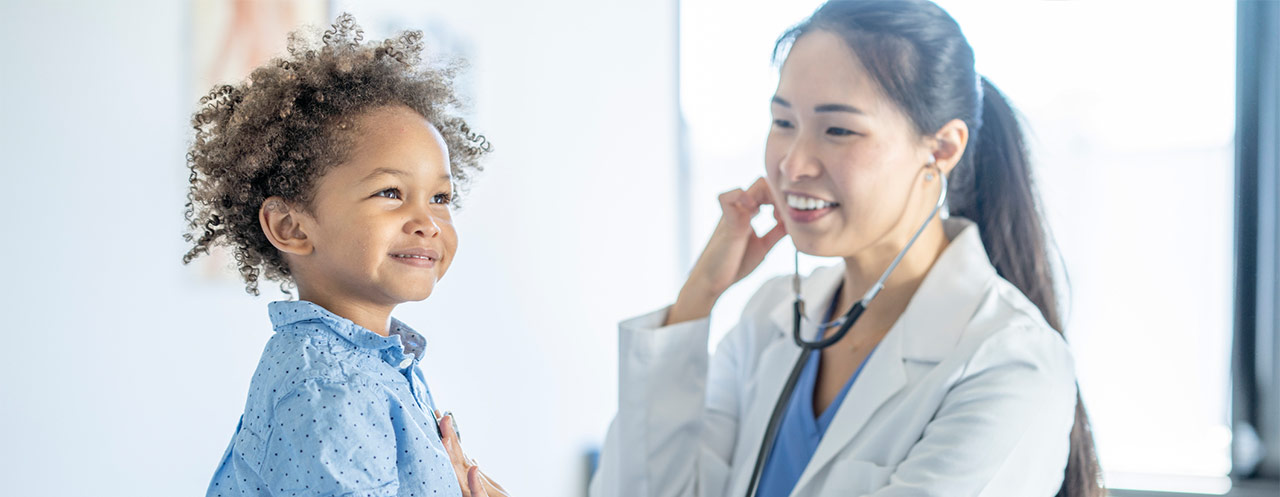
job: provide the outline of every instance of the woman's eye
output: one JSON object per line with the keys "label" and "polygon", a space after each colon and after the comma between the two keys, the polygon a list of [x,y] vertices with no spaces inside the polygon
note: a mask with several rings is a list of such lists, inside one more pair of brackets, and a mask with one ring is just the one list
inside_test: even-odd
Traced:
{"label": "woman's eye", "polygon": [[780,128],[789,129],[793,127],[792,123],[790,121],[783,119],[773,119],[773,125]]}
{"label": "woman's eye", "polygon": [[397,188],[387,188],[376,193],[375,196],[379,196],[392,199],[402,199],[401,191]]}
{"label": "woman's eye", "polygon": [[827,129],[827,134],[834,136],[847,136],[859,134],[844,128],[835,127],[831,127]]}
{"label": "woman's eye", "polygon": [[441,193],[433,196],[433,203],[442,204],[446,205],[451,204],[453,200],[453,196],[448,193]]}

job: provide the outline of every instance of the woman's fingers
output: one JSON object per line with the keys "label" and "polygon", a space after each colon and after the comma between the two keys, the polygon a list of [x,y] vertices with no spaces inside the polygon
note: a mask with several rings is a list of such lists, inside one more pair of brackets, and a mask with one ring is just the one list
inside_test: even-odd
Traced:
{"label": "woman's fingers", "polygon": [[758,237],[753,236],[747,245],[735,281],[741,280],[755,270],[769,252],[787,233],[784,224],[778,223],[768,232],[762,236]]}
{"label": "woman's fingers", "polygon": [[773,215],[777,222],[774,228],[762,236],[757,235],[751,225],[751,221],[759,212],[761,205],[773,205],[772,191],[765,178],[759,177],[746,190],[736,189],[721,194],[720,201],[723,212],[722,219],[700,259],[710,258],[707,262],[719,269],[713,270],[709,267],[702,268],[710,271],[711,276],[703,274],[704,278],[717,283],[717,288],[721,291],[751,272],[765,255],[786,233],[778,209],[773,209]]}
{"label": "woman's fingers", "polygon": [[484,484],[486,492],[492,497],[509,497],[509,495],[505,489],[482,471],[478,471]]}
{"label": "woman's fingers", "polygon": [[773,200],[771,191],[765,178],[759,177],[746,191],[746,195],[754,202],[757,207],[761,205],[773,205]]}
{"label": "woman's fingers", "polygon": [[434,412],[439,420],[442,442],[449,456],[464,497],[507,497],[508,495],[503,487],[478,470],[476,463],[465,455],[460,443],[455,419],[451,413],[442,414],[438,410]]}
{"label": "woman's fingers", "polygon": [[718,199],[722,209],[722,217],[685,283],[675,303],[669,311],[666,323],[672,324],[705,317],[721,294],[756,268],[768,252],[786,233],[776,208],[773,216],[779,220],[777,225],[763,236],[757,236],[750,222],[759,212],[761,205],[773,205],[771,189],[765,178],[758,178],[746,190],[736,189],[721,194]]}
{"label": "woman's fingers", "polygon": [[764,235],[760,237],[762,247],[766,252],[787,235],[787,232],[784,224],[779,221],[771,230]]}
{"label": "woman's fingers", "polygon": [[[757,236],[754,231],[750,232],[736,277],[735,282],[750,274],[762,261],[765,256],[787,233],[779,210],[776,206],[772,211],[776,222],[773,228],[763,235]],[[757,205],[773,205],[772,193],[766,180],[761,176],[744,193]]]}
{"label": "woman's fingers", "polygon": [[441,417],[441,412],[435,411],[441,432],[441,440],[449,457],[459,484],[465,497],[475,497],[469,490],[465,476],[470,468],[474,467],[464,453],[456,434],[453,424],[453,414],[446,414]]}
{"label": "woman's fingers", "polygon": [[722,228],[727,228],[731,237],[743,236],[750,233],[750,222],[759,212],[761,206],[774,204],[770,188],[764,177],[756,179],[746,190],[736,189],[722,193],[719,197],[719,201],[722,211]]}
{"label": "woman's fingers", "polygon": [[765,178],[761,177],[745,190],[739,188],[722,193],[718,198],[724,213],[746,214],[748,218],[754,216],[762,205],[773,205],[773,200],[771,191]]}
{"label": "woman's fingers", "polygon": [[723,220],[727,221],[731,226],[738,227],[745,224],[755,213],[753,208],[745,200],[747,196],[745,191],[741,189],[736,189],[723,193],[719,196],[719,200],[721,207]]}
{"label": "woman's fingers", "polygon": [[447,450],[453,451],[450,455],[457,455],[456,459],[465,467],[469,467],[473,465],[472,461],[466,456],[462,449],[456,428],[454,418],[451,413],[446,413],[441,422],[442,438]]}
{"label": "woman's fingers", "polygon": [[484,480],[479,470],[478,466],[471,466],[466,473],[466,478],[467,482],[466,487],[469,491],[470,497],[490,497],[485,487]]}

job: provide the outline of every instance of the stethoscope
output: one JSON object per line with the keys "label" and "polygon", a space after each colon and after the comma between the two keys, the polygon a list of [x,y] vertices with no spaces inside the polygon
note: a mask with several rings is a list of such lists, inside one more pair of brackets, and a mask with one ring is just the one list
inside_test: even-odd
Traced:
{"label": "stethoscope", "polygon": [[[815,340],[811,341],[802,338],[800,332],[801,322],[804,316],[804,303],[801,293],[801,280],[798,261],[799,250],[796,251],[792,284],[796,298],[793,307],[793,340],[803,349],[774,407],[756,461],[748,487],[746,497],[754,497],[758,482],[776,439],[783,415],[790,401],[801,374],[813,351],[823,349],[841,340],[856,322],[871,301],[883,288],[886,280],[918,238],[944,205],[947,196],[948,186],[947,176],[939,171],[941,190],[936,204],[925,221],[917,230],[876,282],[841,318],[825,323],[819,323]],[[837,332],[826,338],[821,338],[826,330],[839,326]],[[926,167],[936,167],[936,162],[932,158]]]}

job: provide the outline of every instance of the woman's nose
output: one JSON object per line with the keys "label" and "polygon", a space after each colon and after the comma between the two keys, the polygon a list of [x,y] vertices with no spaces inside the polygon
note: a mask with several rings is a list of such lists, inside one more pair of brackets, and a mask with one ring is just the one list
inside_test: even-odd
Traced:
{"label": "woman's nose", "polygon": [[780,172],[790,182],[794,183],[806,178],[817,177],[820,173],[821,169],[816,156],[812,151],[811,143],[803,137],[797,137],[790,145],[780,164]]}

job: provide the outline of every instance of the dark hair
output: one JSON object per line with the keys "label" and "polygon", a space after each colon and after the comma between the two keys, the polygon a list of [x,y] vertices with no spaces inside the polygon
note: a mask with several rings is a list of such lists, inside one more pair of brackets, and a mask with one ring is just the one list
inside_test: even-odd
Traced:
{"label": "dark hair", "polygon": [[217,245],[231,248],[247,292],[257,296],[259,279],[278,280],[284,292],[293,281],[289,267],[262,231],[257,215],[264,200],[274,195],[307,209],[318,178],[334,165],[345,162],[358,115],[381,106],[402,105],[422,115],[441,132],[449,152],[451,174],[460,188],[465,187],[473,172],[480,170],[479,158],[491,149],[487,140],[469,129],[465,121],[454,113],[461,105],[451,86],[459,61],[440,67],[425,67],[421,62],[423,32],[407,31],[384,41],[363,42],[363,32],[350,14],[341,14],[317,44],[299,31],[289,35],[288,54],[254,70],[243,83],[218,86],[200,100],[200,108],[191,119],[196,135],[186,158],[190,173],[185,217],[189,225],[183,239],[194,243],[182,259],[185,264]]}
{"label": "dark hair", "polygon": [[[1062,328],[1046,237],[1020,125],[1010,105],[996,87],[976,73],[973,51],[953,17],[928,0],[829,0],[808,19],[782,35],[775,46],[774,57],[804,34],[818,29],[840,36],[855,52],[862,64],[888,97],[903,110],[921,136],[932,134],[953,119],[961,119],[970,129],[971,142],[950,177],[950,213],[972,219],[978,226],[989,258],[999,275],[1013,284],[1038,307],[1048,324],[1061,333]],[[1087,415],[1078,394],[1074,422],[1070,437],[1070,455],[1058,497],[1093,497],[1103,495],[1099,468]]]}

